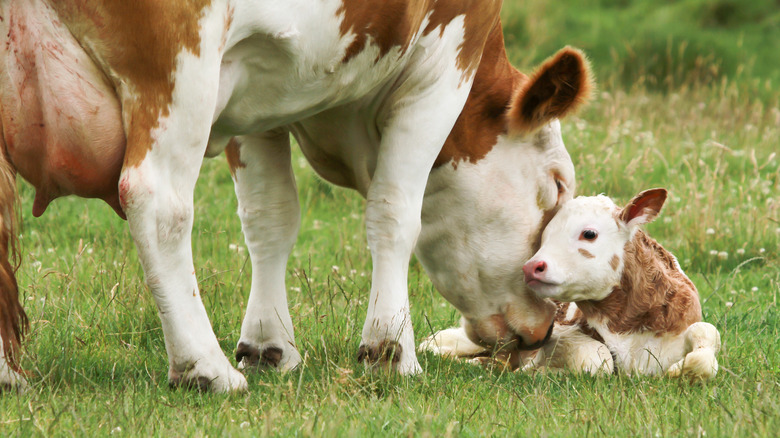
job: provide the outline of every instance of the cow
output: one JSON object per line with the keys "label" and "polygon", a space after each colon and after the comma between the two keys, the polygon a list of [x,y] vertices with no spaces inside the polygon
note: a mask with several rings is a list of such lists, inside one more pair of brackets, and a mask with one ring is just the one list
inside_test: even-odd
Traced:
{"label": "cow", "polygon": [[[539,297],[552,299],[559,304],[551,340],[538,351],[523,354],[510,351],[499,351],[496,359],[507,365],[527,371],[543,369],[562,369],[578,373],[609,374],[616,370],[625,374],[658,375],[704,380],[713,378],[719,369],[716,355],[721,345],[720,334],[713,325],[703,321],[697,288],[681,269],[677,259],[639,227],[657,217],[667,197],[666,189],[650,189],[638,194],[621,209],[607,196],[581,196],[565,203],[543,231],[541,247],[524,265],[525,282]],[[440,331],[420,346],[443,355],[475,357],[474,363],[494,363],[485,357],[485,348],[469,341],[458,328]]]}
{"label": "cow", "polygon": [[222,392],[246,390],[246,380],[221,351],[201,300],[192,257],[193,190],[203,159],[225,153],[235,185],[239,216],[251,260],[252,284],[235,356],[239,366],[290,370],[300,363],[286,297],[285,269],[299,227],[300,213],[291,159],[291,134],[314,170],[326,181],[358,191],[366,200],[366,233],[373,263],[370,297],[358,351],[359,361],[410,375],[421,371],[415,352],[407,288],[408,263],[414,250],[438,290],[460,311],[472,340],[488,345],[507,342],[534,349],[549,336],[556,306],[532,294],[523,283],[522,263],[535,252],[539,230],[575,189],[574,169],[561,137],[560,119],[584,104],[593,85],[588,62],[580,51],[567,47],[550,57],[529,77],[512,67],[507,58],[499,15],[502,2],[489,0],[292,0],[284,2],[261,0],[0,0],[0,90],[2,239],[0,332],[3,350],[0,375],[8,385],[24,385],[17,361],[25,319],[14,278],[15,244],[13,179],[18,174],[34,186],[33,216],[40,216],[54,198],[69,195],[102,199],[127,222],[161,320],[169,364],[169,384]]}

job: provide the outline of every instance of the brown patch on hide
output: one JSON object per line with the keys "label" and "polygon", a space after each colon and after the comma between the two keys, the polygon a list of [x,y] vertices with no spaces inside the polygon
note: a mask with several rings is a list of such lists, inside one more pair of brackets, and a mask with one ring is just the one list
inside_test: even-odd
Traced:
{"label": "brown patch on hide", "polygon": [[436,0],[428,24],[423,33],[425,36],[439,27],[442,37],[445,28],[450,22],[459,16],[464,15],[464,35],[463,40],[458,49],[457,67],[463,72],[463,78],[469,78],[480,65],[484,47],[489,34],[498,26],[500,31],[499,14],[502,2],[493,0]]}
{"label": "brown patch on hide", "polygon": [[507,132],[506,112],[515,89],[525,80],[525,76],[511,65],[506,55],[500,20],[496,22],[485,43],[483,53],[468,97],[463,109],[434,164],[434,168],[450,162],[455,166],[461,161],[475,163],[484,158],[494,147],[499,136]]}
{"label": "brown patch on hide", "polygon": [[487,318],[479,321],[475,324],[471,325],[473,332],[479,341],[478,343],[482,345],[491,345],[506,342],[510,331],[503,314],[494,314]]}
{"label": "brown patch on hide", "polygon": [[381,2],[368,2],[361,0],[343,0],[342,6],[337,10],[337,16],[343,16],[340,26],[340,33],[342,37],[351,33],[356,36],[348,47],[341,63],[346,63],[364,50],[369,40],[379,48],[378,59],[384,57],[393,47],[400,47],[401,53],[405,52],[411,42],[412,38],[419,29],[425,16],[430,10],[430,0],[388,0]]}
{"label": "brown patch on hide", "polygon": [[547,59],[542,65],[518,91],[509,110],[508,116],[510,132],[519,133],[531,133],[552,119],[561,118],[574,111],[588,100],[593,88],[593,80],[589,64],[584,54],[576,48],[566,47]]}
{"label": "brown patch on hide", "polygon": [[625,245],[624,267],[620,284],[602,301],[586,301],[576,302],[587,318],[599,318],[604,320],[611,331],[620,334],[644,331],[654,332],[658,335],[668,334],[679,334],[692,324],[702,320],[701,309],[698,293],[694,285],[677,267],[673,256],[642,230],[638,230],[632,240]]}
{"label": "brown patch on hide", "polygon": [[113,1],[101,0],[74,0],[67,2],[49,2],[77,40],[81,42],[90,41],[86,46],[92,51],[91,56],[100,60],[98,64],[107,65],[110,71],[106,72],[116,88],[127,87],[130,97],[121,102],[126,124],[127,148],[124,159],[124,166],[137,166],[151,149],[153,141],[151,132],[158,127],[160,119],[169,116],[175,84],[176,58],[183,51],[188,51],[196,56],[200,54],[200,32],[199,22],[204,9],[210,5],[211,0],[173,0],[162,2],[154,0]]}
{"label": "brown patch on hide", "polygon": [[619,268],[620,262],[620,258],[617,254],[613,255],[609,262],[610,266],[613,270],[617,270]]}
{"label": "brown patch on hide", "polygon": [[579,248],[578,251],[580,254],[587,258],[595,258],[595,255],[594,255],[590,252],[582,248]]}
{"label": "brown patch on hide", "polygon": [[529,241],[532,253],[536,253],[540,249],[541,245],[542,235],[544,230],[560,208],[560,205],[556,205],[553,209],[547,210],[543,210],[543,214],[537,230],[534,233],[530,234],[530,241]]}
{"label": "brown patch on hide", "polygon": [[458,49],[457,66],[463,73],[464,78],[469,78],[478,67],[487,35],[498,20],[501,2],[480,0],[388,0],[381,2],[367,2],[360,0],[343,0],[342,6],[337,10],[337,15],[341,17],[340,30],[342,37],[351,34],[356,35],[346,50],[342,63],[347,63],[365,49],[369,41],[379,48],[378,59],[383,57],[397,46],[402,54],[407,50],[420,29],[424,19],[428,16],[429,20],[421,35],[425,36],[438,29],[442,36],[445,28],[457,17],[464,16],[464,38]]}
{"label": "brown patch on hide", "polygon": [[231,175],[235,181],[236,176],[236,172],[238,168],[246,168],[246,163],[242,162],[240,156],[240,151],[241,143],[234,137],[229,140],[228,144],[225,149],[225,153]]}

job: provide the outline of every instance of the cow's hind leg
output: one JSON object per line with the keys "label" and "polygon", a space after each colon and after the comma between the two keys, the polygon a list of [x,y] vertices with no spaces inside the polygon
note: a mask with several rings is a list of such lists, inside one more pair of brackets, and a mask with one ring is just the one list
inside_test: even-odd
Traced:
{"label": "cow's hind leg", "polygon": [[[204,148],[178,148],[179,144],[173,141],[165,147],[153,148],[137,166],[126,166],[120,178],[120,197],[145,275],[145,279],[157,306],[162,325],[169,361],[169,382],[171,386],[182,386],[205,390],[225,391],[246,388],[246,380],[230,363],[224,354],[213,331],[201,298],[193,262],[191,239],[194,212],[193,193],[208,133],[204,132]],[[171,118],[176,118],[179,112],[172,112]],[[208,120],[203,120],[204,125],[208,128]],[[159,134],[163,138],[168,132]],[[180,132],[177,138],[186,134]]]}
{"label": "cow's hind leg", "polygon": [[268,366],[288,371],[302,360],[295,346],[293,328],[288,308],[285,283],[285,270],[288,258],[296,239],[300,221],[300,213],[296,187],[291,165],[289,132],[283,130],[251,136],[234,138],[226,150],[234,180],[238,203],[238,213],[252,262],[252,278],[251,291],[236,353],[236,360],[244,366]]}
{"label": "cow's hind leg", "polygon": [[[0,152],[0,391],[11,389],[20,389],[26,387],[26,382],[20,371],[18,360],[20,355],[22,336],[28,324],[27,318],[18,296],[18,287],[15,275],[15,270],[19,257],[16,241],[16,211],[17,199],[15,181],[15,172],[11,165],[4,157],[4,153]],[[0,124],[0,151],[4,151],[6,147],[3,140],[2,124]]]}
{"label": "cow's hind leg", "polygon": [[7,391],[24,390],[27,386],[26,379],[20,374],[18,369],[14,369],[6,360],[3,356],[3,351],[1,346],[0,349],[0,393]]}
{"label": "cow's hind leg", "polygon": [[718,365],[716,354],[720,350],[721,342],[719,331],[711,324],[704,322],[699,322],[691,325],[683,334],[685,341],[685,356],[681,360],[674,364],[667,370],[666,374],[671,377],[680,377],[684,376],[694,379],[706,380],[716,376],[718,369]]}

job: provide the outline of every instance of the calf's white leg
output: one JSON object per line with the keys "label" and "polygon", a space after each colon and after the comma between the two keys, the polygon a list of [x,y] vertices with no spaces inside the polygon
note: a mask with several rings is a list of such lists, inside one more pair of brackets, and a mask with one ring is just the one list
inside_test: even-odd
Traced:
{"label": "calf's white leg", "polygon": [[227,152],[233,156],[231,164],[239,206],[238,211],[252,264],[252,282],[250,295],[236,353],[236,360],[244,365],[268,365],[283,370],[293,369],[300,362],[301,357],[295,346],[293,327],[289,312],[285,284],[285,273],[287,261],[296,239],[300,222],[300,212],[295,181],[291,165],[289,132],[282,130],[250,136],[236,138]]}
{"label": "calf's white leg", "polygon": [[534,359],[523,367],[524,372],[536,369],[563,369],[577,373],[587,373],[592,375],[611,374],[614,368],[614,362],[611,353],[606,345],[594,339],[582,332],[578,326],[562,326],[556,324],[550,339],[540,350]]}
{"label": "calf's white leg", "polygon": [[484,352],[488,350],[470,340],[462,326],[459,326],[439,331],[423,340],[417,348],[421,351],[428,351],[441,356],[456,358],[461,357],[473,356]]}
{"label": "calf's white leg", "polygon": [[683,334],[685,340],[684,349],[685,357],[668,368],[666,374],[671,377],[689,377],[695,379],[706,380],[712,378],[717,374],[718,366],[716,355],[720,349],[721,343],[720,333],[713,325],[705,322],[699,322],[691,325]]}

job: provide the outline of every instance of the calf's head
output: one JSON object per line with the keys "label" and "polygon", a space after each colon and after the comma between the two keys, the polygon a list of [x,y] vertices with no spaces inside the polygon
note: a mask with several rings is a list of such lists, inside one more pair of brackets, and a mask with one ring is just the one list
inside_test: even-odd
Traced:
{"label": "calf's head", "polygon": [[543,231],[541,248],[523,267],[526,283],[538,296],[563,301],[601,300],[607,297],[620,282],[623,269],[624,248],[632,239],[639,226],[653,220],[659,213],[667,197],[666,189],[651,189],[638,194],[623,208],[617,207],[612,200],[602,195],[591,197],[578,197],[564,204]]}

